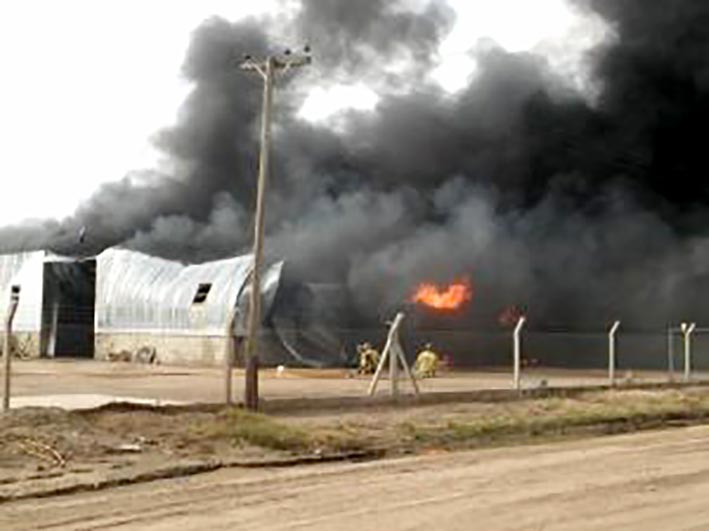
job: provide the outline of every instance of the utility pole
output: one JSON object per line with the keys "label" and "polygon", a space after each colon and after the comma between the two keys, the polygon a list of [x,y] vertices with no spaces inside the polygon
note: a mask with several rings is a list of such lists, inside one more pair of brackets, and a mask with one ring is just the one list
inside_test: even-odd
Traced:
{"label": "utility pole", "polygon": [[255,59],[250,56],[245,56],[240,68],[244,70],[258,73],[263,79],[263,95],[259,167],[256,204],[252,278],[248,317],[245,364],[245,405],[247,409],[254,411],[258,409],[258,367],[259,363],[258,352],[258,339],[261,317],[261,269],[263,260],[265,204],[265,196],[269,170],[273,89],[276,75],[279,71],[284,73],[293,68],[307,65],[311,62],[310,49],[306,46],[303,54],[293,54],[289,49],[279,55],[270,55],[263,59]]}

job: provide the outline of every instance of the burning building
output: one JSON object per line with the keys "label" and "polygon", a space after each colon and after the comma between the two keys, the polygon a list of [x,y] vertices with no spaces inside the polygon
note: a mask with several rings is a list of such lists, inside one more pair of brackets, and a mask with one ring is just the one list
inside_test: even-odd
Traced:
{"label": "burning building", "polygon": [[[71,258],[45,251],[0,255],[0,312],[4,308],[12,285],[21,286],[20,302],[14,323],[16,353],[23,357],[125,359],[171,364],[213,365],[223,363],[228,313],[232,307],[237,313],[233,333],[236,338],[244,338],[250,286],[249,273],[252,258],[248,255],[190,265],[120,248],[110,248],[94,257]],[[266,268],[262,283],[263,317],[259,351],[262,364],[316,367],[343,367],[354,362],[356,345],[364,340],[379,344],[386,334],[386,320],[402,308],[407,315],[402,332],[402,343],[411,362],[421,345],[430,342],[458,367],[501,367],[510,363],[510,327],[521,314],[518,308],[506,308],[497,316],[480,302],[472,281],[467,276],[445,285],[425,281],[414,286],[409,297],[398,304],[380,308],[375,319],[359,312],[351,294],[345,285],[309,283],[290,272],[286,261],[272,261]],[[599,368],[605,366],[606,331],[574,332],[534,328],[524,335],[528,363],[551,367]],[[663,329],[651,333],[632,331],[620,335],[619,368],[662,369],[667,363],[667,336]],[[695,338],[695,347],[701,351],[707,347],[705,335]],[[699,355],[695,367],[704,368],[709,360]],[[682,365],[675,350],[675,366]]]}
{"label": "burning building", "polygon": [[[600,331],[618,318],[625,333],[659,334],[659,345],[668,326],[683,321],[709,321],[706,297],[709,287],[709,189],[696,183],[709,167],[703,140],[709,117],[709,34],[706,30],[709,3],[696,0],[648,1],[571,0],[572,7],[590,21],[578,31],[600,27],[600,37],[570,61],[531,51],[512,53],[488,41],[473,44],[467,53],[477,66],[462,88],[450,94],[434,81],[441,46],[456,20],[444,2],[300,0],[290,15],[238,20],[208,19],[195,30],[181,71],[191,87],[175,123],[155,134],[155,146],[169,162],[164,168],[137,171],[101,188],[68,218],[0,229],[2,250],[51,249],[59,255],[96,254],[116,246],[178,263],[219,261],[249,247],[254,196],[254,171],[261,92],[259,86],[233,66],[241,53],[266,54],[282,44],[309,41],[314,49],[314,65],[307,74],[279,81],[279,107],[274,114],[273,161],[267,204],[266,253],[285,259],[283,278],[297,278],[303,289],[277,289],[273,308],[289,309],[284,330],[313,313],[305,306],[332,297],[348,312],[344,327],[377,327],[424,282],[443,286],[468,273],[474,297],[459,310],[442,312],[418,303],[409,325],[431,323],[442,338],[465,333],[502,334],[499,316],[508,307],[524,308],[532,330]],[[335,78],[347,85],[367,84],[377,94],[377,105],[366,111],[349,110],[330,123],[303,120],[298,107],[313,87],[328,88]],[[504,348],[490,345],[456,349],[465,364],[476,364]],[[444,308],[460,291],[445,288],[423,291],[422,298]],[[314,317],[304,327],[338,353],[338,342],[319,328]],[[180,296],[181,323],[188,323],[193,285]],[[556,362],[576,364],[580,356],[564,353]],[[88,227],[82,243],[75,240],[80,227]],[[292,295],[288,304],[277,302],[286,292]],[[139,317],[148,329],[154,316]],[[582,42],[574,32],[568,44]]]}
{"label": "burning building", "polygon": [[[0,295],[8,302],[11,285],[21,286],[20,302],[14,325],[17,353],[25,357],[135,358],[138,352],[148,354],[151,362],[211,365],[223,362],[227,321],[230,307],[237,312],[232,335],[243,338],[246,332],[252,258],[248,255],[198,264],[186,264],[120,248],[109,248],[95,257],[81,258],[64,257],[45,251],[0,255]],[[291,280],[283,281],[284,263],[278,260],[267,267],[262,280],[263,320],[260,354],[264,364],[333,365],[347,360],[337,358],[342,346],[333,325],[339,311],[342,316],[342,292],[335,286],[318,286]]]}

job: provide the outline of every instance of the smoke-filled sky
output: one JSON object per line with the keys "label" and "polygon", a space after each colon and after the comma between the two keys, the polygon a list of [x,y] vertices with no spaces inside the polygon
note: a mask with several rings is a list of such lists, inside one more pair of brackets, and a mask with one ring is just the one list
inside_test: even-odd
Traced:
{"label": "smoke-filled sky", "polygon": [[[197,2],[181,0],[128,1],[108,4],[82,0],[31,0],[0,3],[0,59],[3,65],[3,97],[0,101],[0,138],[4,147],[0,168],[5,179],[12,177],[13,201],[0,211],[0,226],[28,219],[67,216],[103,182],[120,180],[128,171],[153,166],[158,156],[150,140],[157,130],[174,122],[179,107],[191,87],[180,70],[192,31],[214,14],[229,20],[297,8],[297,2],[208,0]],[[459,18],[441,48],[440,67],[434,76],[448,88],[458,88],[464,83],[473,63],[465,52],[479,37],[490,36],[510,50],[528,49],[545,42],[562,43],[579,20],[560,0],[540,0],[532,11],[526,1],[506,0],[498,2],[468,1],[451,2]],[[326,84],[309,87],[303,117],[318,120],[345,106],[372,107],[377,95],[362,82],[339,84],[337,79],[328,79]],[[503,17],[513,5],[526,11],[512,24]],[[540,21],[532,25],[525,23],[535,13]],[[284,39],[283,46],[297,44]]]}
{"label": "smoke-filled sky", "polygon": [[[307,41],[314,49],[314,65],[280,80],[277,95],[273,172],[268,197],[268,253],[288,260],[291,270],[310,280],[347,283],[361,308],[378,308],[404,300],[416,282],[470,276],[477,289],[471,312],[494,313],[516,304],[544,325],[600,326],[616,318],[635,326],[658,326],[674,320],[709,318],[703,295],[708,272],[709,242],[705,235],[709,194],[703,183],[708,169],[703,142],[709,111],[709,4],[700,0],[576,0],[549,2],[470,2],[298,0],[248,18],[216,17],[197,24],[185,51],[180,72],[184,99],[171,124],[157,124],[150,142],[161,163],[136,166],[123,181],[103,185],[66,218],[10,226],[0,231],[4,249],[44,246],[76,253],[75,235],[81,225],[87,227],[86,251],[117,244],[173,258],[206,259],[232,254],[250,243],[261,83],[232,66],[241,53],[264,53]],[[96,82],[78,86],[77,98],[55,55],[40,54],[32,41],[37,58],[22,64],[35,82],[16,88],[17,101],[29,95],[24,134],[35,144],[18,144],[16,159],[31,165],[62,160],[67,164],[41,182],[63,181],[62,187],[35,186],[31,194],[59,198],[87,171],[104,176],[120,165],[101,155],[126,148],[118,135],[102,134],[118,123],[141,122],[153,103],[119,105],[105,77],[122,53],[106,58],[97,51],[81,74]],[[149,94],[158,108],[180,91],[162,93],[137,74],[122,80],[125,93]],[[158,42],[176,8],[166,8],[145,24],[145,35]],[[97,40],[116,23],[109,15],[90,23]],[[140,53],[151,48],[131,39],[142,32],[121,31],[121,38]],[[58,125],[41,111],[70,103]],[[74,142],[85,155],[72,170],[73,150],[58,146]],[[45,78],[35,72],[40,57],[51,65]],[[86,111],[93,117],[85,128],[79,119]],[[355,108],[331,116],[341,103]],[[77,188],[71,198],[87,193]]]}

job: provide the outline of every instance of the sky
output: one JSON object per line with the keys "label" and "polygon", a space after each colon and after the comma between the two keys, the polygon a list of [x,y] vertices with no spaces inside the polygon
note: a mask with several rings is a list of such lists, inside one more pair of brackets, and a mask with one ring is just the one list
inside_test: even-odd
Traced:
{"label": "sky", "polygon": [[[84,0],[25,0],[0,3],[0,55],[2,91],[0,101],[0,171],[4,201],[0,214],[0,226],[35,218],[60,218],[68,215],[103,183],[120,179],[130,170],[154,167],[159,156],[151,146],[151,137],[156,131],[174,122],[178,109],[191,87],[180,77],[180,68],[193,29],[210,16],[217,15],[230,20],[279,8],[279,0],[238,0],[166,0],[107,2]],[[476,67],[467,51],[481,38],[491,38],[509,51],[535,50],[546,54],[553,66],[581,84],[585,82],[581,60],[585,51],[603,36],[604,29],[573,10],[562,0],[447,0],[457,13],[457,22],[439,50],[441,61],[434,79],[450,92],[462,88]],[[377,104],[375,88],[360,84],[313,87],[300,113],[309,120],[326,120],[345,106],[368,110]]]}

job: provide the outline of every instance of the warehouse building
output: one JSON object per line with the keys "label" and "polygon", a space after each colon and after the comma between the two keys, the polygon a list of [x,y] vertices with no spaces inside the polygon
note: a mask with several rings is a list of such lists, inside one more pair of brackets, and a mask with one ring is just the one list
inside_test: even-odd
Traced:
{"label": "warehouse building", "polygon": [[[22,357],[78,357],[109,359],[121,355],[151,352],[152,361],[191,364],[215,364],[223,361],[228,314],[231,307],[237,310],[234,334],[243,336],[249,291],[250,255],[192,265],[158,258],[125,249],[111,248],[94,257],[82,258],[59,256],[47,251],[38,251],[0,255],[0,307],[4,314],[12,285],[21,286],[20,301],[14,323],[14,347]],[[262,280],[263,316],[268,318],[279,285],[283,263],[277,262],[267,267]]]}

